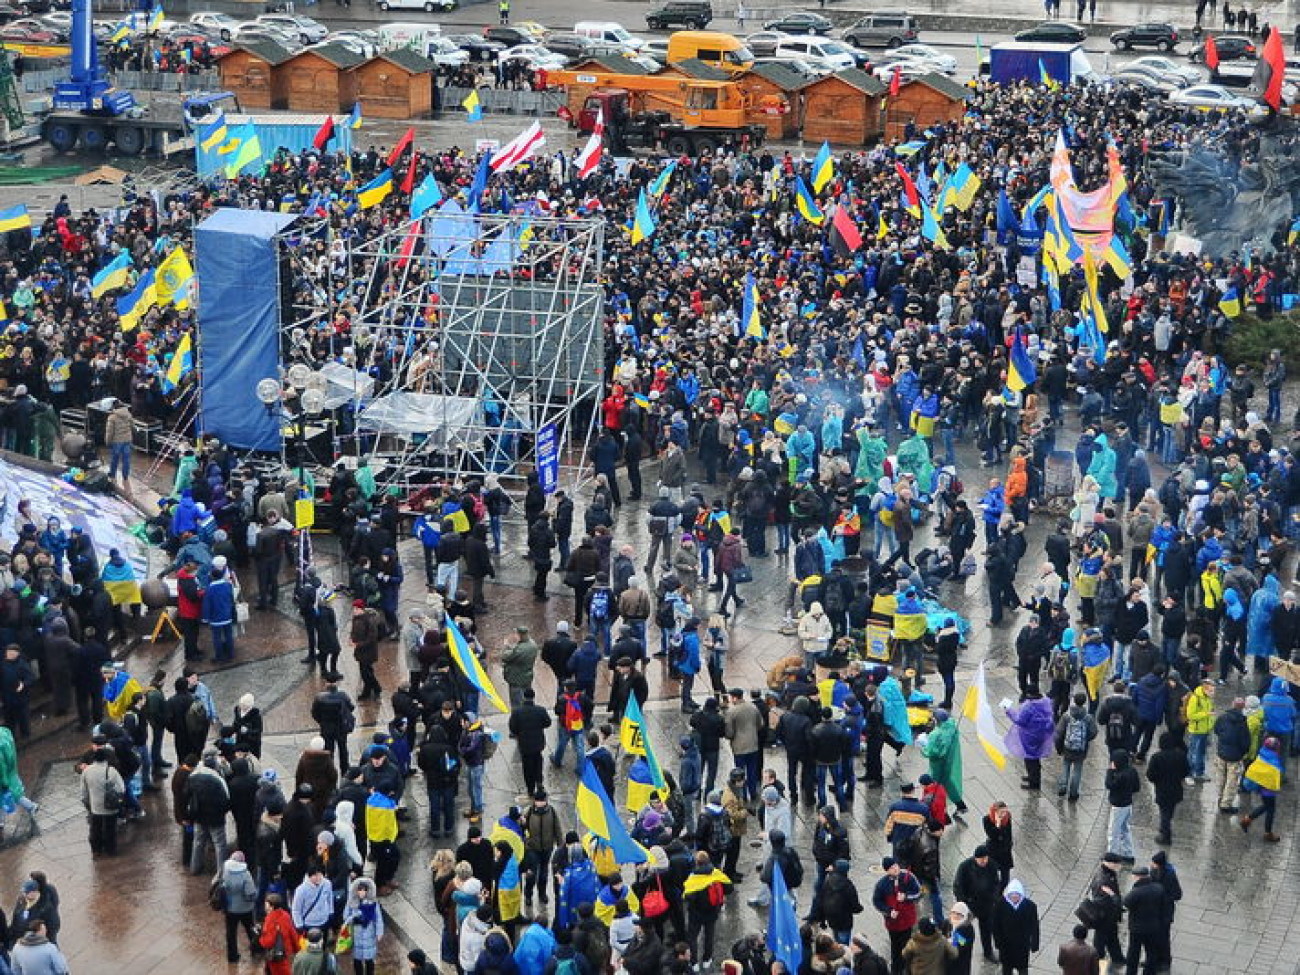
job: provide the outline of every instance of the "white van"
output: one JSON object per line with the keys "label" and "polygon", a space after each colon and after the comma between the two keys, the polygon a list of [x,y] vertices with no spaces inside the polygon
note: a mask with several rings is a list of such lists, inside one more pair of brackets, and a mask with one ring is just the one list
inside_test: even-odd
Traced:
{"label": "white van", "polygon": [[424,54],[432,40],[441,36],[441,27],[436,24],[406,23],[396,22],[379,25],[376,29],[379,51],[387,51],[408,48]]}
{"label": "white van", "polygon": [[580,36],[588,38],[600,44],[606,44],[632,51],[640,51],[645,42],[641,39],[633,36],[621,25],[615,22],[598,22],[593,21],[576,23],[573,31]]}
{"label": "white van", "polygon": [[817,67],[833,72],[855,67],[858,61],[845,45],[839,41],[813,36],[792,36],[783,40],[777,45],[774,56],[779,59],[808,61]]}

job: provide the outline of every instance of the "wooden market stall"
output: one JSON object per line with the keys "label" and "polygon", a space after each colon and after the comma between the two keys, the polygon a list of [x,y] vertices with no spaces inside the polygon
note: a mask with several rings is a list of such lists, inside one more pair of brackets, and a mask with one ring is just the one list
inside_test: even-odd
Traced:
{"label": "wooden market stall", "polygon": [[282,81],[275,69],[292,57],[291,52],[272,41],[248,41],[240,44],[218,59],[218,69],[222,88],[234,93],[242,109],[270,109],[285,101],[285,94],[281,87]]}
{"label": "wooden market stall", "polygon": [[887,104],[884,136],[889,141],[905,140],[909,124],[915,133],[935,124],[950,124],[959,120],[965,110],[965,104],[970,95],[970,89],[941,74],[931,73],[903,84],[897,96]]}
{"label": "wooden market stall", "polygon": [[792,139],[797,137],[803,116],[803,92],[810,81],[781,63],[765,61],[736,78],[753,105],[752,122],[764,125],[768,139]]}
{"label": "wooden market stall", "polygon": [[802,138],[811,144],[826,141],[834,145],[862,146],[878,137],[881,129],[880,109],[881,97],[888,90],[880,80],[856,68],[849,68],[821,78],[802,88]]}
{"label": "wooden market stall", "polygon": [[435,63],[409,49],[401,48],[378,55],[353,70],[357,87],[357,98],[362,102],[366,115],[379,118],[404,119],[429,118],[433,113]]}
{"label": "wooden market stall", "polygon": [[271,106],[299,112],[326,113],[349,111],[358,100],[355,70],[366,59],[340,44],[326,44],[303,50],[275,68],[275,73],[280,79],[279,89],[284,103]]}

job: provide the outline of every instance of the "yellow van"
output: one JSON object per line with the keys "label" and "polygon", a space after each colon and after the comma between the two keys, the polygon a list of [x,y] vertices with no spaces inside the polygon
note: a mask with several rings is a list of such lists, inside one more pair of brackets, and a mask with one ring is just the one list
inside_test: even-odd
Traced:
{"label": "yellow van", "polygon": [[754,56],[741,40],[727,33],[704,31],[678,31],[669,36],[666,62],[670,65],[694,59],[733,74],[738,74],[753,68]]}

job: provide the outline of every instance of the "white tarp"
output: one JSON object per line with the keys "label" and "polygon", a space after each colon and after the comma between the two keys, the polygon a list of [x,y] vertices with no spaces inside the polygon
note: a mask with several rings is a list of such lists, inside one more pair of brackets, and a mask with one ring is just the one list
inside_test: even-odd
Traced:
{"label": "white tarp", "polygon": [[409,392],[397,392],[379,398],[366,406],[359,416],[357,427],[365,431],[408,437],[426,437],[439,447],[454,444],[458,446],[475,445],[482,439],[482,420],[478,400],[471,398]]}
{"label": "white tarp", "polygon": [[327,362],[319,368],[319,373],[327,379],[328,386],[325,392],[325,409],[334,409],[356,400],[368,400],[374,393],[374,379],[366,374],[350,368],[342,363]]}

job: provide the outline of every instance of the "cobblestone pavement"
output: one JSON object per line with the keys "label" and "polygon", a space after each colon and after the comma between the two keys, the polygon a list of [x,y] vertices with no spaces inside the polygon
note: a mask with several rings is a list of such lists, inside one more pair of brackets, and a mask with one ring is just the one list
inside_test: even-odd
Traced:
{"label": "cobblestone pavement", "polygon": [[[206,905],[206,879],[192,878],[179,869],[179,832],[171,818],[169,789],[144,797],[147,818],[124,827],[119,857],[91,859],[72,762],[86,742],[68,725],[43,717],[20,759],[29,790],[41,803],[39,833],[31,835],[23,812],[12,817],[0,855],[0,903],[12,897],[29,869],[44,869],[61,891],[64,921],[61,940],[76,973],[219,971],[224,964],[221,922]],[[1258,835],[1245,836],[1216,809],[1210,790],[1196,785],[1178,811],[1171,856],[1186,890],[1175,923],[1173,971],[1179,975],[1222,973],[1295,974],[1300,933],[1295,790],[1287,787],[1278,810],[1282,843],[1266,847]],[[1105,844],[1104,759],[1097,748],[1089,760],[1080,802],[1067,804],[1051,789],[1059,764],[1045,762],[1043,793],[1022,792],[1014,762],[1000,773],[985,757],[972,732],[963,727],[968,823],[951,829],[943,841],[943,875],[950,879],[957,865],[983,838],[978,816],[997,798],[1010,802],[1016,825],[1016,872],[1041,908],[1043,950],[1034,960],[1033,972],[1055,972],[1055,946],[1068,937],[1075,905]],[[315,731],[308,709],[321,684],[299,661],[303,650],[296,619],[279,613],[256,613],[240,643],[238,663],[206,674],[223,716],[230,713],[240,694],[251,690],[266,713],[266,763],[291,778],[298,751]],[[378,970],[397,973],[407,947],[417,945],[436,952],[439,922],[434,914],[427,869],[435,845],[423,836],[428,809],[421,780],[412,778],[405,797],[412,814],[404,828],[399,892],[383,902],[393,924]],[[788,564],[781,558],[754,560],[755,578],[735,619],[726,677],[728,685],[762,686],[768,667],[788,653],[793,640],[777,632],[783,612]],[[539,640],[572,613],[572,599],[555,576],[549,603],[532,601],[521,526],[512,526],[482,626],[493,655],[518,621],[528,621]],[[969,682],[980,659],[989,659],[991,699],[1015,695],[1011,645],[1019,620],[990,628],[981,578],[944,588],[943,601],[972,620],[972,637],[958,673],[959,690]],[[885,812],[901,783],[925,771],[925,761],[910,748],[899,762],[887,761],[885,789],[859,792],[847,818],[854,850],[854,877],[867,894],[879,871]],[[674,744],[686,725],[677,705],[678,690],[657,660],[650,667],[651,700],[647,708],[653,743],[664,764],[675,766]],[[740,862],[747,877],[726,908],[720,944],[762,927],[766,918],[744,905],[756,888],[757,851],[745,845]],[[490,764],[487,809],[501,812],[524,789],[515,749],[507,740]],[[130,653],[131,672],[146,679],[156,665],[178,674],[180,654],[172,644],[145,644]],[[1133,819],[1139,858],[1154,852],[1155,812],[1148,793],[1139,797]],[[573,774],[547,768],[548,787],[563,820],[572,823]],[[620,508],[615,537],[644,543],[644,505]],[[419,553],[404,543],[409,606],[423,604]],[[362,706],[353,750],[392,713],[386,704]],[[395,644],[386,644],[379,676],[386,690],[396,687],[402,665]],[[881,922],[869,907],[856,924],[878,948],[888,948]],[[793,844],[806,853],[810,846],[812,806],[800,807]],[[1029,566],[1038,558],[1046,517],[1031,526]],[[968,453],[962,474],[972,494],[982,480]],[[543,701],[555,692],[549,673],[539,667],[537,690]],[[345,652],[342,668],[351,692],[360,686],[355,665]],[[769,751],[766,761],[784,775],[784,755]],[[229,972],[261,971],[248,958]],[[1217,693],[1222,707],[1237,690],[1228,686]],[[504,730],[504,718],[490,714],[489,723]]]}

